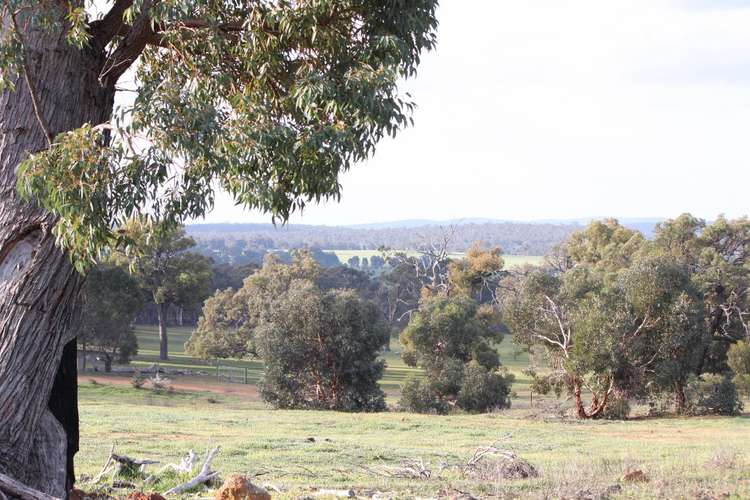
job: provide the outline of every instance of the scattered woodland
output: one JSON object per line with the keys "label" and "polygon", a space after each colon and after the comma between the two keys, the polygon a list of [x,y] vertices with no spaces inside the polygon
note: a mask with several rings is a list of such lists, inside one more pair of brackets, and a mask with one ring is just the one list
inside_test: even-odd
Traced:
{"label": "scattered woodland", "polygon": [[[381,141],[414,124],[415,103],[403,87],[438,41],[437,0],[162,0],[54,1],[4,0],[0,10],[0,500],[215,498],[219,500],[287,498],[750,498],[749,419],[744,413],[750,386],[750,221],[746,218],[705,221],[687,214],[661,223],[645,235],[612,219],[583,226],[557,224],[463,224],[450,228],[317,228],[283,225],[310,204],[340,199],[342,173],[371,159]],[[281,226],[184,226],[186,221],[204,218],[223,194],[244,208],[261,211]],[[243,371],[241,384],[222,373],[222,367]],[[374,251],[340,260],[335,251]]]}
{"label": "scattered woodland", "polygon": [[266,369],[260,384],[262,397],[274,407],[358,411],[385,410],[385,395],[377,386],[385,365],[378,353],[390,347],[392,337],[400,340],[402,360],[422,373],[403,382],[398,408],[424,413],[483,412],[511,407],[514,376],[504,370],[497,347],[506,337],[533,359],[528,369],[533,393],[572,397],[577,418],[628,417],[632,402],[648,403],[651,413],[736,415],[742,411],[742,397],[750,391],[750,350],[748,346],[750,221],[720,218],[709,224],[687,214],[659,225],[652,240],[611,220],[595,222],[555,247],[542,265],[505,268],[501,250],[474,244],[461,258],[450,257],[449,233],[429,250],[412,256],[404,252],[384,252],[377,266],[345,265],[323,267],[308,250],[294,251],[289,263],[270,253],[261,267],[218,265],[192,251],[194,243],[180,227],[152,240],[149,251],[131,259],[119,255],[99,267],[87,285],[90,296],[84,322],[88,331],[81,337],[89,349],[104,349],[109,371],[112,357],[124,362],[136,353],[133,324],[139,316],[138,307],[150,302],[157,309],[162,361],[168,359],[168,322],[163,306],[202,304],[195,331],[185,345],[187,353],[201,359],[261,359]]}
{"label": "scattered woodland", "polygon": [[[263,401],[273,411],[337,411],[351,414],[396,413],[410,420],[418,414],[457,418],[468,425],[472,415],[520,415],[538,422],[620,422],[677,415],[697,419],[710,415],[740,416],[750,393],[750,345],[748,341],[748,304],[750,224],[746,219],[728,220],[720,217],[710,224],[687,214],[660,224],[651,240],[613,220],[596,221],[555,247],[540,264],[505,268],[501,250],[475,244],[457,258],[444,243],[420,254],[383,253],[383,266],[368,269],[350,265],[322,266],[308,250],[295,251],[288,263],[270,253],[262,266],[217,265],[194,251],[182,229],[164,233],[164,242],[154,242],[154,252],[165,257],[162,269],[179,277],[200,262],[211,285],[185,288],[205,299],[195,327],[178,327],[172,318],[148,335],[153,361],[138,360],[128,389],[86,389],[85,393],[138,399],[147,394],[183,405],[199,396],[180,388],[178,367],[193,359],[197,384],[212,392],[222,380],[216,360],[226,363],[224,378],[231,375],[231,366],[245,366],[245,381],[259,389],[251,401]],[[529,426],[500,419],[509,434],[498,442],[489,440],[454,465],[465,469],[457,476],[419,458],[402,459],[400,465],[372,466],[364,456],[356,459],[363,467],[342,476],[413,478],[440,483],[448,478],[464,481],[476,492],[517,491],[508,468],[520,468],[519,477],[539,496],[543,488],[568,492],[573,486],[560,479],[559,456],[528,454],[548,464],[554,485],[540,482],[538,464],[518,455],[511,430]],[[89,350],[101,349],[115,324],[133,325],[143,307],[163,296],[179,297],[178,279],[129,274],[123,257],[114,257],[93,275],[107,278],[89,281],[89,310],[101,301],[98,315],[87,312]],[[109,345],[105,371],[136,357],[146,326],[127,327]],[[621,492],[627,474],[637,472],[631,495],[646,474],[625,461],[600,474],[615,478],[615,485],[590,481],[597,489]],[[744,468],[735,452],[717,449],[705,461],[731,461],[731,468]],[[237,399],[210,396],[214,404],[245,408]],[[477,455],[492,457],[494,472],[486,471]],[[175,329],[183,346],[167,339],[168,329]],[[140,302],[123,300],[134,290],[141,290]],[[302,468],[293,483],[303,488],[306,473]],[[152,363],[161,359],[165,370],[154,373]],[[485,474],[491,481],[480,489],[476,481]],[[439,421],[424,421],[428,428],[443,429]],[[328,487],[341,488],[343,483],[331,478]],[[113,324],[97,329],[103,318],[110,318]],[[159,267],[139,265],[157,275]],[[163,291],[154,292],[154,282],[162,283]],[[176,241],[181,251],[169,254]]]}

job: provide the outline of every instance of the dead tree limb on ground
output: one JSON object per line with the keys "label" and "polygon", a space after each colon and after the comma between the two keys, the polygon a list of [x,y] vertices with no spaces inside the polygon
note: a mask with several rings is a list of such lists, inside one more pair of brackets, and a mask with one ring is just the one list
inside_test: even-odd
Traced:
{"label": "dead tree limb on ground", "polygon": [[393,478],[418,479],[427,480],[433,476],[432,471],[429,467],[429,463],[426,464],[422,458],[417,459],[407,459],[402,461],[400,465],[396,467],[384,466],[373,468],[361,466],[361,468],[370,473],[384,477]]}
{"label": "dead tree limb on ground", "polygon": [[191,473],[197,464],[199,459],[198,455],[194,450],[190,450],[187,455],[182,458],[179,464],[169,464],[164,467],[159,471],[159,476],[163,473],[168,470],[172,470],[176,472],[187,473],[187,474]]}
{"label": "dead tree limb on ground", "polygon": [[169,490],[165,493],[166,495],[173,494],[178,494],[191,489],[199,485],[204,484],[216,478],[219,473],[211,471],[211,463],[220,450],[220,447],[216,446],[213,450],[207,451],[204,463],[198,475],[189,481],[179,485]]}
{"label": "dead tree limb on ground", "polygon": [[156,464],[160,462],[148,459],[142,460],[133,459],[124,455],[119,455],[115,453],[115,445],[113,444],[106,462],[99,474],[91,481],[96,485],[111,469],[113,483],[118,474],[128,471],[132,473],[138,472],[143,474],[147,465]]}
{"label": "dead tree limb on ground", "polygon": [[[539,474],[537,470],[531,463],[520,457],[513,450],[499,448],[497,442],[490,446],[481,447],[477,448],[472,456],[462,468],[462,473],[484,480],[511,479],[518,479],[532,477],[538,477]],[[505,440],[510,438],[509,434],[499,441]]]}

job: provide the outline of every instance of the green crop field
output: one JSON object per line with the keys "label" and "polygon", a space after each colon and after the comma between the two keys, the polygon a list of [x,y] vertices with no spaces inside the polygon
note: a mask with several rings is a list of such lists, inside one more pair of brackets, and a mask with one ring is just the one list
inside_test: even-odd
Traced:
{"label": "green crop field", "polygon": [[[366,258],[370,259],[373,256],[382,256],[381,252],[377,250],[346,250],[326,249],[325,252],[335,253],[341,263],[347,263],[349,259],[353,257]],[[541,256],[504,255],[503,255],[506,268],[511,268],[523,265],[538,265],[542,263],[545,257]],[[460,259],[466,254],[459,252],[449,253],[451,258]],[[416,251],[407,251],[406,254],[410,256],[420,255]]]}
{"label": "green crop field", "polygon": [[[171,328],[171,361],[161,363],[163,367],[206,371],[205,376],[174,378],[175,383],[191,381],[197,389],[160,393],[131,387],[123,378],[81,376],[80,405],[82,428],[81,450],[77,456],[77,471],[86,478],[97,474],[114,443],[117,451],[131,456],[175,464],[190,448],[199,451],[218,445],[223,447],[213,466],[224,475],[234,472],[256,476],[255,482],[278,489],[273,498],[332,498],[318,495],[320,489],[352,490],[360,497],[393,498],[470,498],[461,493],[483,498],[750,498],[750,417],[636,419],[625,421],[574,421],[560,419],[543,411],[548,401],[535,399],[534,408],[529,407],[527,381],[521,371],[528,361],[525,355],[516,353],[509,338],[500,345],[503,362],[518,378],[513,388],[518,392],[512,409],[492,414],[436,416],[391,412],[372,414],[273,410],[256,398],[231,389],[251,386],[215,380],[215,367],[185,355],[182,347],[190,332],[190,328]],[[494,476],[494,468],[489,466],[480,473],[464,467],[476,449],[496,443],[533,464],[539,470],[538,478],[509,480]],[[388,366],[382,383],[392,403],[406,374],[418,372],[404,365],[398,355],[397,342],[385,356]],[[140,367],[157,361],[156,328],[138,328],[141,352],[134,363]],[[255,361],[221,361],[237,371],[248,369],[251,385],[262,375],[262,365]],[[402,465],[410,460],[423,464],[425,471],[421,478],[403,477]],[[183,478],[168,476],[142,488],[163,491]],[[649,482],[631,483],[622,479],[631,470],[644,471]],[[206,497],[211,493],[193,492],[185,498]]]}

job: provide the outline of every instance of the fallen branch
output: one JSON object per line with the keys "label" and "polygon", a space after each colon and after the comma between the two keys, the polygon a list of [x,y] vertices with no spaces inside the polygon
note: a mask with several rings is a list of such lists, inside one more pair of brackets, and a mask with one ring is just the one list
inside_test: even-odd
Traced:
{"label": "fallen branch", "polygon": [[61,500],[56,497],[37,491],[6,475],[0,473],[0,494],[3,498],[7,498],[6,493],[24,500]]}
{"label": "fallen branch", "polygon": [[[515,479],[533,477],[538,477],[539,473],[533,465],[524,459],[515,454],[512,450],[498,448],[497,443],[490,446],[482,447],[477,448],[472,456],[463,468],[463,473],[477,477],[484,480],[497,480],[498,478],[509,479]],[[508,439],[511,435],[507,435],[497,442]]]}
{"label": "fallen branch", "polygon": [[274,474],[274,476],[279,478],[289,476],[315,478],[319,476],[308,468],[300,465],[295,465],[300,470],[292,470],[275,467],[265,469],[252,474],[252,478],[256,478],[268,474]]}
{"label": "fallen branch", "polygon": [[376,468],[367,467],[362,465],[360,467],[368,472],[384,477],[393,478],[418,479],[425,480],[432,478],[432,471],[428,468],[429,464],[425,464],[422,458],[417,459],[411,459],[403,460],[400,466],[394,467],[383,466]]}
{"label": "fallen branch", "polygon": [[187,474],[191,473],[197,464],[199,459],[198,455],[194,450],[190,450],[186,456],[182,458],[179,464],[169,464],[164,467],[158,472],[159,476],[168,470],[172,470],[176,472],[187,473]]}
{"label": "fallen branch", "polygon": [[147,465],[156,464],[160,462],[147,459],[141,460],[133,459],[124,455],[119,455],[115,453],[115,445],[113,444],[106,462],[100,473],[91,481],[96,485],[112,467],[112,481],[114,482],[118,474],[127,469],[134,471],[137,469],[142,473],[144,472]]}
{"label": "fallen branch", "polygon": [[166,495],[173,494],[179,494],[185,491],[193,488],[201,484],[205,484],[218,476],[218,472],[211,471],[210,467],[213,460],[220,450],[219,445],[217,447],[207,452],[204,463],[198,475],[189,481],[179,485],[169,490],[165,493]]}

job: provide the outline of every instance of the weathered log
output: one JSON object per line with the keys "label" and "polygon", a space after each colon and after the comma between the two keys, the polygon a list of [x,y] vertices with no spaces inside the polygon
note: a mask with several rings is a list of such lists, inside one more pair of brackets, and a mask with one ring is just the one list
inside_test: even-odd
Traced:
{"label": "weathered log", "polygon": [[96,484],[112,469],[112,478],[113,484],[117,475],[122,472],[123,469],[128,469],[133,470],[137,468],[141,473],[145,473],[145,466],[153,464],[158,464],[158,461],[147,459],[140,460],[131,458],[124,455],[115,454],[115,445],[113,444],[106,462],[99,474],[93,478],[92,483]]}
{"label": "weathered log", "polygon": [[161,474],[168,470],[172,470],[178,472],[187,473],[187,474],[191,473],[198,462],[199,458],[198,454],[194,450],[190,450],[186,456],[182,458],[179,464],[169,464],[162,468],[158,473]]}
{"label": "weathered log", "polygon": [[0,498],[6,498],[3,492],[10,494],[23,500],[61,500],[56,497],[43,493],[31,488],[16,480],[4,474],[0,473]]}
{"label": "weathered log", "polygon": [[211,463],[220,450],[219,446],[207,452],[206,457],[199,473],[192,479],[169,490],[165,493],[166,495],[175,494],[179,494],[195,487],[201,484],[205,484],[218,476],[218,472],[211,471]]}

